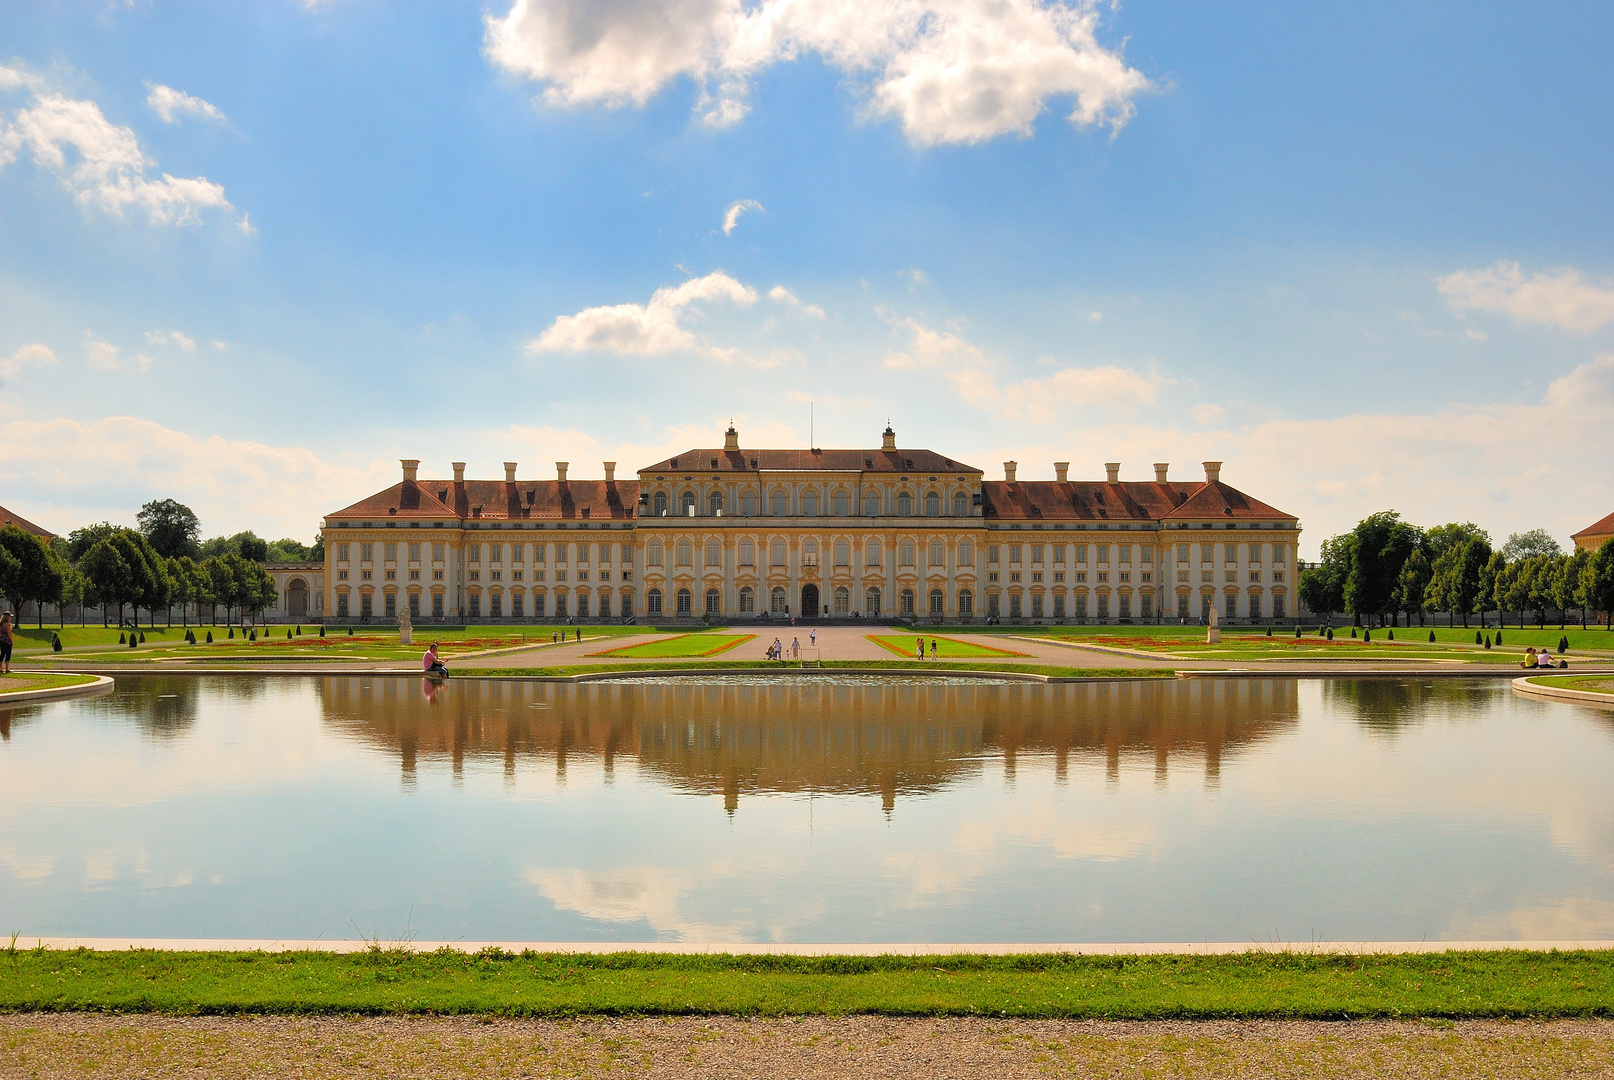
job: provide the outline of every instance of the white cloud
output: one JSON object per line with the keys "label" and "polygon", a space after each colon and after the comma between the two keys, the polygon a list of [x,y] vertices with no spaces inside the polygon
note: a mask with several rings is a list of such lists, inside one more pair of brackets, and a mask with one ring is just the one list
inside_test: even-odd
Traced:
{"label": "white cloud", "polygon": [[42,81],[39,77],[16,68],[0,65],[0,91],[23,89],[36,89],[42,85]]}
{"label": "white cloud", "polygon": [[85,347],[90,368],[97,370],[117,370],[123,367],[119,347],[87,336]]}
{"label": "white cloud", "polygon": [[[703,301],[726,300],[744,306],[756,302],[757,292],[720,271],[657,290],[647,305],[625,304],[587,308],[574,315],[559,316],[549,328],[523,346],[530,353],[549,351],[602,351],[625,355],[653,356],[697,348],[701,342],[680,323],[688,308]],[[706,347],[705,352],[721,356],[723,351]]]}
{"label": "white cloud", "polygon": [[150,91],[146,103],[165,123],[176,124],[180,115],[191,115],[224,123],[226,119],[221,110],[205,100],[164,85],[154,84],[148,81],[146,85]]}
{"label": "white cloud", "polygon": [[160,345],[173,344],[188,352],[194,352],[196,348],[196,341],[179,331],[168,331],[155,330],[147,332],[145,336],[148,343],[154,345]]}
{"label": "white cloud", "polygon": [[1211,403],[1202,403],[1195,406],[1192,411],[1193,419],[1200,424],[1211,424],[1218,423],[1224,419],[1226,414],[1225,408],[1219,405]]}
{"label": "white cloud", "polygon": [[641,105],[677,77],[688,76],[703,86],[698,105],[707,124],[726,126],[744,118],[750,79],[772,65],[813,53],[845,73],[867,80],[867,112],[897,120],[913,144],[970,143],[1006,134],[1027,135],[1050,97],[1071,97],[1070,121],[1080,126],[1107,125],[1118,131],[1134,113],[1133,99],[1151,87],[1146,77],[1097,41],[1098,5],[1094,0],[780,0],[616,0],[515,0],[505,16],[486,16],[484,50],[495,66],[544,84],[544,100],[555,105]]}
{"label": "white cloud", "polygon": [[42,344],[35,343],[22,346],[9,357],[0,357],[0,378],[7,379],[13,378],[29,367],[53,365],[57,363],[57,358],[52,350]]}
{"label": "white cloud", "polygon": [[826,314],[823,308],[817,305],[805,305],[788,289],[782,285],[775,285],[768,293],[769,298],[776,302],[798,310],[803,314],[816,319],[822,320],[826,318]]}
{"label": "white cloud", "polygon": [[907,278],[916,286],[922,286],[929,283],[929,278],[922,269],[916,268],[909,268],[897,272],[898,276]]}
{"label": "white cloud", "polygon": [[121,218],[130,209],[140,210],[155,224],[191,224],[199,222],[204,210],[233,211],[222,186],[203,177],[179,178],[163,173],[155,180],[147,174],[152,165],[132,129],[110,123],[94,101],[68,99],[58,94],[37,92],[9,123],[0,122],[0,167],[14,160],[20,149],[29,148],[36,164],[55,173],[80,204]]}
{"label": "white cloud", "polygon": [[1471,310],[1507,314],[1517,322],[1541,324],[1567,330],[1589,332],[1614,320],[1614,288],[1592,284],[1578,269],[1568,268],[1526,275],[1518,263],[1505,261],[1485,269],[1459,271],[1437,280],[1439,291],[1456,312]]}
{"label": "white cloud", "polygon": [[986,356],[978,347],[950,332],[932,330],[910,318],[897,323],[911,334],[906,351],[892,351],[884,360],[885,367],[902,370],[949,365],[980,366],[988,363]]}
{"label": "white cloud", "polygon": [[738,222],[741,213],[747,210],[763,211],[761,204],[755,200],[746,199],[734,202],[726,210],[723,221],[722,230],[725,236],[731,235]]}
{"label": "white cloud", "polygon": [[263,535],[309,536],[315,531],[321,514],[396,481],[396,461],[345,461],[321,448],[268,445],[251,441],[195,436],[134,417],[112,417],[89,422],[67,419],[0,423],[0,444],[7,448],[0,460],[0,484],[21,504],[25,503],[46,519],[62,522],[64,528],[103,518],[132,522],[138,506],[153,498],[175,496],[194,508],[212,532],[229,533],[250,527]]}

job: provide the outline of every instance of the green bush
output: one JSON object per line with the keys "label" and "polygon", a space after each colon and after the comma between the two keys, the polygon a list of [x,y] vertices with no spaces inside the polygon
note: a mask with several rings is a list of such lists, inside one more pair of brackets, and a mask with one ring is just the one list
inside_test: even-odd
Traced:
{"label": "green bush", "polygon": [[233,640],[235,635],[233,626],[228,627],[228,633],[227,635],[229,639]]}
{"label": "green bush", "polygon": [[142,644],[146,643],[146,635],[142,630],[139,635],[139,642]]}
{"label": "green bush", "polygon": [[1501,629],[1499,628],[1495,635],[1495,643],[1499,645],[1503,643],[1503,635]]}
{"label": "green bush", "polygon": [[1327,640],[1332,641],[1334,637],[1333,627],[1328,627],[1326,635]]}
{"label": "green bush", "polygon": [[126,644],[126,635],[120,631],[120,634],[118,643],[121,645]]}
{"label": "green bush", "polygon": [[52,639],[52,648],[53,652],[61,652],[63,648],[59,635],[53,632]]}
{"label": "green bush", "polygon": [[128,647],[132,649],[137,648],[138,644],[138,637],[133,633],[129,633],[127,642]]}
{"label": "green bush", "polygon": [[326,629],[322,624],[319,629],[319,638],[326,638]]}
{"label": "green bush", "polygon": [[302,635],[302,630],[300,624],[297,623],[295,632],[297,637]]}
{"label": "green bush", "polygon": [[1566,636],[1562,636],[1559,643],[1557,651],[1561,654],[1567,652],[1569,644]]}
{"label": "green bush", "polygon": [[1483,643],[1482,633],[1477,629],[1475,632],[1475,644],[1479,645]]}
{"label": "green bush", "polygon": [[1366,643],[1371,641],[1371,629],[1364,628],[1362,636],[1362,640]]}
{"label": "green bush", "polygon": [[286,639],[291,640],[293,636],[291,629],[288,629],[286,633]]}
{"label": "green bush", "polygon": [[1295,630],[1294,635],[1297,639],[1301,637],[1301,632],[1300,628],[1297,623]]}
{"label": "green bush", "polygon": [[210,644],[214,643],[213,632],[209,630],[206,635],[206,643]]}
{"label": "green bush", "polygon": [[1432,629],[1429,633],[1428,639],[1430,643],[1435,643],[1437,639],[1435,633]]}
{"label": "green bush", "polygon": [[1357,637],[1356,627],[1354,625],[1351,629],[1351,638],[1354,639]]}
{"label": "green bush", "polygon": [[1388,638],[1387,639],[1391,641],[1395,640],[1395,636],[1392,628],[1387,631]]}
{"label": "green bush", "polygon": [[1484,648],[1488,650],[1492,648],[1492,641],[1489,635],[1486,635],[1484,639]]}
{"label": "green bush", "polygon": [[354,636],[354,630],[352,626],[348,626],[348,636]]}

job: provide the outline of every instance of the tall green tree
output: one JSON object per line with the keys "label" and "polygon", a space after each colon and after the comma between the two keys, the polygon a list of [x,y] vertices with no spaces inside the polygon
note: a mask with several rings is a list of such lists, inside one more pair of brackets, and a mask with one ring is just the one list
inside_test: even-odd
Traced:
{"label": "tall green tree", "polygon": [[1349,573],[1354,536],[1345,534],[1326,539],[1322,544],[1319,564],[1303,572],[1299,584],[1300,597],[1306,608],[1328,620],[1335,612],[1344,611],[1344,586]]}
{"label": "tall green tree", "polygon": [[103,539],[107,539],[121,531],[124,527],[104,521],[72,531],[68,536],[66,542],[66,556],[70,562],[77,564],[94,544]]}
{"label": "tall green tree", "polygon": [[1431,565],[1438,562],[1448,551],[1459,548],[1465,544],[1477,540],[1485,545],[1486,550],[1490,551],[1491,541],[1489,533],[1471,522],[1453,522],[1429,528],[1424,534],[1424,546]]}
{"label": "tall green tree", "polygon": [[167,568],[171,583],[168,623],[171,627],[171,606],[176,603],[182,607],[182,626],[188,626],[188,605],[193,601],[194,583],[194,563],[189,556],[178,556],[166,560]]}
{"label": "tall green tree", "polygon": [[1554,556],[1549,577],[1550,586],[1547,596],[1548,604],[1559,611],[1560,619],[1560,630],[1565,627],[1567,620],[1567,611],[1574,603],[1577,586],[1578,567],[1571,556],[1567,555]]}
{"label": "tall green tree", "polygon": [[117,605],[118,623],[122,625],[123,607],[139,596],[140,587],[137,581],[137,570],[130,565],[119,545],[110,537],[96,542],[79,561],[78,568],[93,588],[95,595],[103,605],[109,603]]}
{"label": "tall green tree", "polygon": [[1554,538],[1544,529],[1537,528],[1526,532],[1511,534],[1501,549],[1505,557],[1511,562],[1522,561],[1548,554],[1560,554],[1562,549]]}
{"label": "tall green tree", "polygon": [[1413,614],[1417,614],[1422,626],[1424,613],[1427,609],[1425,597],[1433,574],[1428,560],[1422,548],[1414,548],[1404,561],[1397,582],[1395,593],[1395,608],[1407,615],[1407,624],[1411,626]]}
{"label": "tall green tree", "polygon": [[1585,565],[1582,571],[1582,590],[1585,601],[1593,610],[1605,612],[1607,629],[1614,631],[1614,541],[1604,543]]}
{"label": "tall green tree", "polygon": [[1478,606],[1482,624],[1488,611],[1496,607],[1496,602],[1498,581],[1506,571],[1507,561],[1501,552],[1493,552],[1487,560],[1479,575],[1478,589],[1475,602]]}
{"label": "tall green tree", "polygon": [[1355,541],[1351,569],[1345,584],[1345,607],[1352,615],[1382,617],[1395,611],[1396,588],[1402,567],[1411,552],[1421,545],[1421,531],[1404,521],[1396,511],[1381,511],[1364,519],[1351,531]]}
{"label": "tall green tree", "polygon": [[170,498],[148,502],[143,505],[137,516],[139,529],[157,553],[166,559],[198,554],[201,528],[200,520],[188,506]]}
{"label": "tall green tree", "polygon": [[24,605],[31,601],[35,603],[40,627],[43,627],[43,606],[60,600],[62,585],[62,565],[47,543],[34,534],[13,524],[0,529],[0,544],[19,565],[9,581],[6,595],[12,599],[19,617]]}
{"label": "tall green tree", "polygon": [[1583,576],[1585,568],[1591,557],[1591,553],[1584,549],[1578,549],[1570,555],[1565,574],[1565,579],[1569,600],[1579,611],[1582,630],[1587,629],[1587,612],[1588,602],[1584,588]]}

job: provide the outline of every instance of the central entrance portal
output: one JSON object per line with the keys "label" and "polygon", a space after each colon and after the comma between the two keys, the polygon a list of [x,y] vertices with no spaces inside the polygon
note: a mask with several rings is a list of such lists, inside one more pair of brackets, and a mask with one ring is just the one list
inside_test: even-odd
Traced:
{"label": "central entrance portal", "polygon": [[821,612],[819,590],[816,584],[805,584],[801,592],[801,607],[800,612],[802,617],[811,618],[819,617]]}

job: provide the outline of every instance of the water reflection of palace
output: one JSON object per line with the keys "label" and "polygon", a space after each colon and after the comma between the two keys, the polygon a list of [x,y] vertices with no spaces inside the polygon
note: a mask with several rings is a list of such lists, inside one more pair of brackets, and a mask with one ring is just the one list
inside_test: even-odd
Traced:
{"label": "water reflection of palace", "polygon": [[1286,679],[1194,680],[1070,684],[984,683],[963,681],[848,684],[835,681],[717,685],[680,680],[649,684],[593,683],[576,685],[464,680],[428,697],[418,679],[331,677],[318,681],[326,724],[353,738],[398,756],[407,783],[422,760],[446,760],[458,776],[467,762],[502,761],[506,776],[549,759],[560,775],[577,756],[599,761],[608,776],[622,755],[675,790],[722,795],[731,811],[742,793],[879,793],[888,811],[898,795],[930,792],[979,772],[985,759],[999,758],[1011,779],[1022,756],[1051,757],[1057,780],[1065,781],[1072,757],[1117,783],[1122,766],[1151,765],[1157,784],[1164,785],[1173,763],[1188,765],[1216,785],[1224,758],[1298,725],[1297,683]]}

